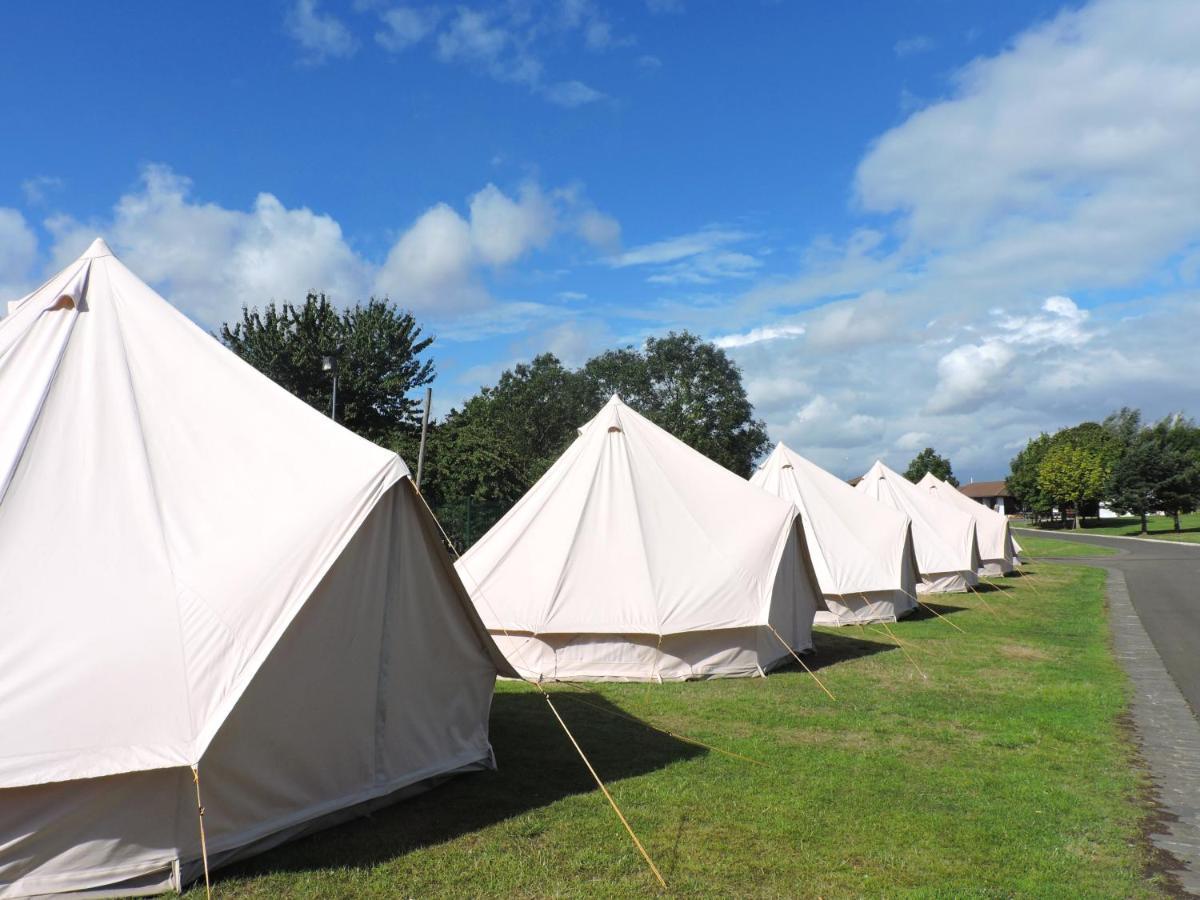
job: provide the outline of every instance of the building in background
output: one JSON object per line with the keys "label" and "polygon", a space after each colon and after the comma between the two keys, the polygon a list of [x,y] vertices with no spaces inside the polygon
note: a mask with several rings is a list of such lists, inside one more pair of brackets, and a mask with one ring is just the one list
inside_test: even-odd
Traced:
{"label": "building in background", "polygon": [[1008,515],[1017,513],[1019,509],[1019,504],[1017,500],[1008,489],[1004,480],[993,481],[975,482],[960,486],[959,490],[966,496],[1001,514]]}

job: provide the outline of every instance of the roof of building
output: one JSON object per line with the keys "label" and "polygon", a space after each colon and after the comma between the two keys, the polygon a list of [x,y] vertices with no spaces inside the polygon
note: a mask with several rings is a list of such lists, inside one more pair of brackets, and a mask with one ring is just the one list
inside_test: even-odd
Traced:
{"label": "roof of building", "polygon": [[1012,493],[1008,489],[1004,480],[974,482],[960,486],[959,490],[965,495],[972,498],[1001,497],[1012,497]]}

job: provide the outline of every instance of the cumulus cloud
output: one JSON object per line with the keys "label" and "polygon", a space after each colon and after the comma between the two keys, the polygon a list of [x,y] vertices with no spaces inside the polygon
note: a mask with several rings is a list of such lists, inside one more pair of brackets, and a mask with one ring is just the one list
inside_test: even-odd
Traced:
{"label": "cumulus cloud", "polygon": [[321,12],[318,8],[317,0],[296,0],[285,17],[285,31],[304,51],[302,61],[308,64],[319,64],[333,58],[345,58],[353,55],[358,47],[358,42],[344,22],[333,14]]}
{"label": "cumulus cloud", "polygon": [[937,366],[938,380],[927,406],[931,413],[961,412],[976,407],[985,399],[991,399],[1010,390],[1008,377],[1017,354],[1010,344],[997,340],[989,340],[981,344],[956,347],[940,359]]}
{"label": "cumulus cloud", "polygon": [[[512,197],[490,183],[468,199],[465,215],[443,202],[423,212],[399,234],[381,265],[352,249],[337,220],[306,208],[288,208],[272,193],[259,193],[248,210],[233,209],[195,199],[189,179],[160,164],[143,168],[138,186],[118,199],[110,216],[81,221],[68,215],[53,215],[44,222],[53,240],[48,250],[51,268],[59,268],[77,257],[97,234],[103,234],[117,253],[136,271],[200,324],[212,328],[237,316],[242,305],[261,305],[271,300],[300,300],[310,291],[326,291],[337,303],[361,300],[369,294],[386,295],[436,321],[465,312],[479,312],[482,318],[467,327],[475,333],[489,324],[502,331],[506,322],[530,316],[530,307],[512,307],[500,313],[486,283],[488,273],[509,266],[546,247],[555,236],[574,234],[577,215],[592,208],[579,187],[546,193],[535,182],[524,183]],[[19,211],[0,209],[0,285],[11,298],[25,285],[38,257],[37,239]]]}

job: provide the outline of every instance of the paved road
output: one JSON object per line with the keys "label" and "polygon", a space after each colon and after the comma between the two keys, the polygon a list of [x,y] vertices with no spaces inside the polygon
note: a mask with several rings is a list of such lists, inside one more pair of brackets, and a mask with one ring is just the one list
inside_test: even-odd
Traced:
{"label": "paved road", "polygon": [[1060,532],[1030,531],[1037,536],[1102,545],[1117,551],[1117,556],[1063,559],[1067,562],[1117,568],[1124,574],[1133,605],[1145,629],[1168,670],[1196,716],[1200,718],[1200,545],[1185,545]]}

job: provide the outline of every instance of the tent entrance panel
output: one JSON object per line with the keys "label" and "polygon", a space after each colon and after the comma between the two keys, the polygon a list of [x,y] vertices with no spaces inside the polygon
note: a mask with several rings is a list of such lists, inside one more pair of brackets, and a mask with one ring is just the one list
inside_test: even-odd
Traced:
{"label": "tent entrance panel", "polygon": [[1014,569],[1011,558],[1003,558],[1001,559],[984,559],[978,573],[982,577],[988,578],[1005,576],[1013,573]]}
{"label": "tent entrance panel", "polygon": [[902,590],[868,592],[858,597],[847,596],[825,595],[825,601],[828,611],[818,610],[813,624],[832,627],[873,622],[894,622],[911,612],[916,605]]}
{"label": "tent entrance panel", "polygon": [[921,580],[917,582],[917,594],[946,593],[966,593],[969,587],[978,584],[978,576],[973,572],[946,572],[921,575]]}

